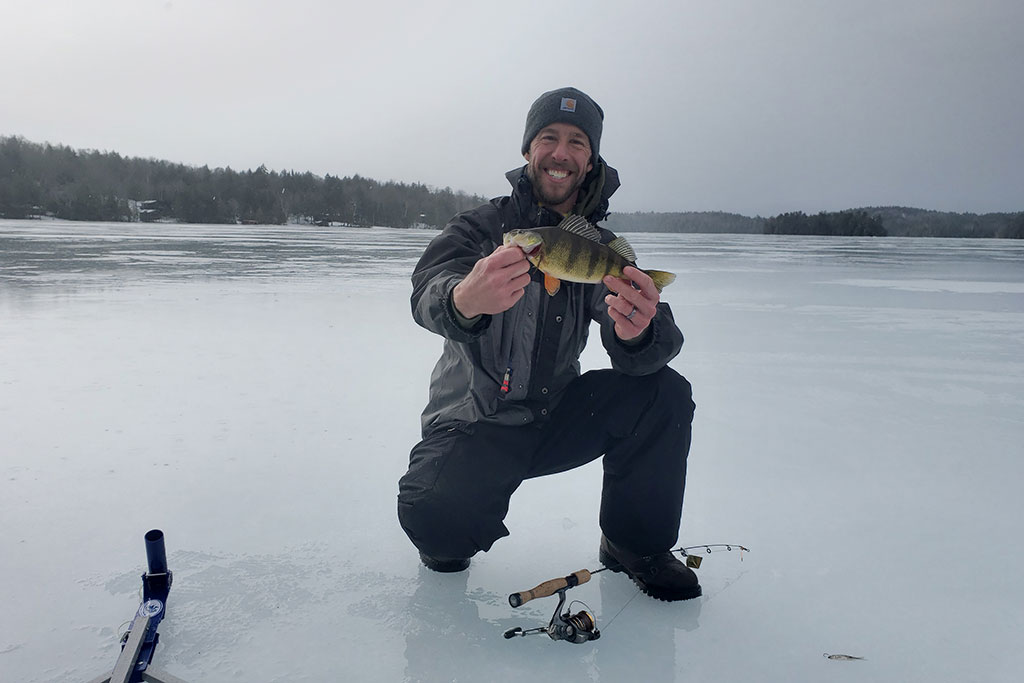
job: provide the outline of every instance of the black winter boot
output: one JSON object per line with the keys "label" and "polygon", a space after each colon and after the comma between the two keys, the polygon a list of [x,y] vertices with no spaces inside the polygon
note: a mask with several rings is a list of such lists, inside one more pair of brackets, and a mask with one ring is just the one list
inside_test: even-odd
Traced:
{"label": "black winter boot", "polygon": [[599,559],[606,567],[614,572],[625,572],[643,592],[655,598],[666,601],[675,601],[692,599],[702,595],[702,591],[695,573],[671,552],[665,552],[646,557],[641,557],[625,549],[615,545],[602,535],[599,554]]}

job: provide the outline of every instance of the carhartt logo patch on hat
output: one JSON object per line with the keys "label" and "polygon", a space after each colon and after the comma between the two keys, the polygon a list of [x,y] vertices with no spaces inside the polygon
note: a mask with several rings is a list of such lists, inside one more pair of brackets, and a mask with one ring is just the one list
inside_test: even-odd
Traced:
{"label": "carhartt logo patch on hat", "polygon": [[576,98],[561,98],[560,110],[568,112],[575,113],[576,109]]}

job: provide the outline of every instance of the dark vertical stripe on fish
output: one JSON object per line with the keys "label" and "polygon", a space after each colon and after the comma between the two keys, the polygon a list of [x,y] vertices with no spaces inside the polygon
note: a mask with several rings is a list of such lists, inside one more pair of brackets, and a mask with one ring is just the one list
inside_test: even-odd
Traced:
{"label": "dark vertical stripe on fish", "polygon": [[565,266],[569,271],[573,270],[572,266],[580,259],[584,245],[582,240],[568,233],[563,233],[562,236],[567,243],[568,249],[568,257],[565,262]]}
{"label": "dark vertical stripe on fish", "polygon": [[589,278],[594,276],[603,265],[604,258],[602,258],[604,255],[601,250],[594,248],[593,243],[590,242],[588,252],[587,277]]}

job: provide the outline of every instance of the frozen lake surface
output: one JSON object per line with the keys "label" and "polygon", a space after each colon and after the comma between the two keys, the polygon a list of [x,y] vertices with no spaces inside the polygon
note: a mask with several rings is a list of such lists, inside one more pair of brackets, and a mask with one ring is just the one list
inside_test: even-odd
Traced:
{"label": "frozen lake surface", "polygon": [[[395,499],[441,342],[410,320],[408,274],[432,232],[387,229],[0,222],[0,681],[87,681],[114,667],[120,634],[138,606],[146,530],[163,529],[174,581],[154,663],[187,681],[759,681],[1017,681],[1024,670],[1024,589],[1021,585],[1024,457],[1024,243],[1017,241],[789,238],[746,235],[629,235],[643,266],[670,269],[680,276],[665,292],[688,341],[672,365],[693,383],[697,407],[680,544],[733,543],[752,551],[708,554],[699,572],[705,596],[689,603],[652,602],[620,575],[605,572],[567,594],[595,612],[603,638],[577,646],[537,636],[504,640],[505,628],[546,625],[554,597],[511,609],[507,594],[582,568],[597,569],[600,463],[523,485],[512,501],[506,537],[459,576],[424,571],[396,521]],[[592,338],[584,368],[608,366],[600,343]],[[828,661],[824,652],[862,656],[864,661]]]}

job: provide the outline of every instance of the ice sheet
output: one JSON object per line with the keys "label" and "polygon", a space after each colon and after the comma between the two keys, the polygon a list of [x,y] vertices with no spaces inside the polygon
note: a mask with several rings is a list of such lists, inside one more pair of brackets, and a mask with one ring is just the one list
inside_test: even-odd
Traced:
{"label": "ice sheet", "polygon": [[[581,568],[597,569],[599,464],[522,485],[506,521],[512,533],[459,576],[424,571],[395,518],[395,498],[441,340],[416,327],[409,316],[409,271],[432,232],[385,229],[0,222],[0,681],[87,681],[114,666],[118,633],[137,608],[146,530],[163,529],[174,581],[156,658],[158,666],[188,681],[522,681],[722,680],[853,681],[1016,680],[1023,667],[1024,591],[1020,584],[1024,413],[1024,245],[1013,241],[795,238],[718,235],[628,235],[643,266],[673,270],[680,278],[664,292],[688,341],[672,364],[694,384],[697,413],[680,543],[741,543],[753,551],[710,554],[699,571],[705,596],[684,605],[651,601],[620,575],[605,572],[567,594],[594,610],[604,636],[587,646],[556,643],[543,636],[504,640],[505,628],[546,624],[554,598],[511,609],[506,595]],[[583,359],[586,368],[608,365],[594,338]],[[828,661],[824,652],[864,656],[864,661]]]}

